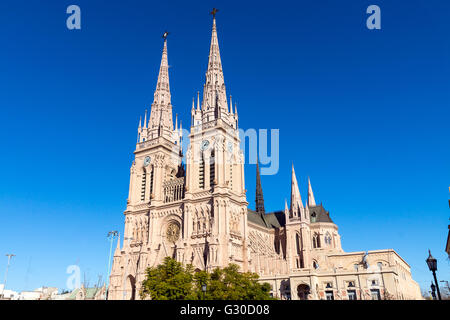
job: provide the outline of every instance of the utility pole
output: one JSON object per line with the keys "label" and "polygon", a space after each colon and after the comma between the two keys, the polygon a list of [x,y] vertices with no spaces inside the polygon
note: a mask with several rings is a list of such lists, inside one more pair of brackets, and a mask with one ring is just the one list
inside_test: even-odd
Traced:
{"label": "utility pole", "polygon": [[123,300],[126,300],[126,282],[128,274],[128,262],[129,258],[130,242],[130,241],[134,239],[131,237],[124,237],[124,240],[127,240],[127,251],[126,266],[123,283]]}
{"label": "utility pole", "polygon": [[111,259],[113,243],[115,238],[119,235],[118,231],[110,231],[109,233],[108,231],[107,237],[110,242],[110,247],[108,263],[107,276],[106,280],[105,281],[105,300],[107,300],[108,291],[109,287],[109,282],[111,267]]}
{"label": "utility pole", "polygon": [[6,287],[7,281],[8,271],[10,266],[10,262],[13,256],[14,257],[16,256],[13,254],[6,254],[7,258],[8,256],[8,260],[5,276],[4,285],[2,290],[2,294],[0,296],[2,299],[4,295],[4,291]]}

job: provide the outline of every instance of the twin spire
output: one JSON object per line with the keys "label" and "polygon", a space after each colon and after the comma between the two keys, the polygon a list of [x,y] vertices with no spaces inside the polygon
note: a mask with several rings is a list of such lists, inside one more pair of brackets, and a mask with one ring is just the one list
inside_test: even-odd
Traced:
{"label": "twin spire", "polygon": [[[295,172],[294,166],[292,164],[291,191],[291,204],[289,208],[286,199],[284,211],[286,218],[286,222],[289,222],[290,218],[297,218],[301,220],[309,220],[309,207],[316,207],[316,204],[311,184],[309,177],[308,178],[308,198],[305,207],[303,204]],[[259,167],[259,163],[257,160],[256,167],[256,186],[255,209],[256,213],[264,217],[265,213],[264,201],[261,180]]]}
{"label": "twin spire", "polygon": [[[303,204],[300,193],[296,176],[294,167],[292,164],[291,190],[291,205],[289,211],[289,215],[295,218],[300,218],[301,220],[305,219],[309,220],[309,208],[316,206],[314,195],[309,177],[308,180],[308,197],[305,207]],[[287,209],[287,202],[286,207]]]}
{"label": "twin spire", "polygon": [[[197,105],[195,109],[195,101],[193,101],[192,110],[193,118],[195,125],[211,121],[220,118],[230,125],[237,129],[237,107],[235,106],[234,114],[231,96],[230,99],[230,110],[228,104],[221,61],[215,16],[218,11],[216,8],[211,13],[213,16],[213,23],[208,68],[206,74],[206,80],[204,86],[202,103],[200,100],[200,93],[197,94]],[[169,33],[165,32],[163,36],[164,40],[164,44],[158,78],[148,124],[146,114],[145,117],[143,127],[140,119],[139,127],[138,142],[142,142],[151,139],[163,137],[175,143],[180,140],[181,130],[175,126],[175,132],[173,126],[171,97],[169,79],[169,69],[167,47],[167,37]]]}

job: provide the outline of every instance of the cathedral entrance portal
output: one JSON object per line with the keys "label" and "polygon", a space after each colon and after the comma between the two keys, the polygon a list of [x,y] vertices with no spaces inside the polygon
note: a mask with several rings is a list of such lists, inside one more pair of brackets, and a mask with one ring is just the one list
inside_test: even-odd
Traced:
{"label": "cathedral entrance portal", "polygon": [[300,301],[301,300],[308,300],[308,296],[310,293],[310,288],[309,286],[305,284],[302,284],[297,287],[297,293]]}
{"label": "cathedral entrance portal", "polygon": [[125,300],[134,300],[137,298],[135,297],[136,291],[136,282],[134,277],[130,275],[129,275],[127,279],[126,284],[125,290],[126,290]]}

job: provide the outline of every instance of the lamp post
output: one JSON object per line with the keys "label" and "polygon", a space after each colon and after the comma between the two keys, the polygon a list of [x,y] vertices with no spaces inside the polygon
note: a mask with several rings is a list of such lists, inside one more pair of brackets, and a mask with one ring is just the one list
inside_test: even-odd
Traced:
{"label": "lamp post", "polygon": [[438,296],[439,300],[441,300],[441,296],[437,279],[436,275],[437,267],[437,260],[431,255],[431,251],[429,249],[429,256],[426,260],[426,262],[429,268],[433,275]]}
{"label": "lamp post", "polygon": [[205,299],[205,298],[207,287],[206,283],[202,285],[203,299],[204,301]]}
{"label": "lamp post", "polygon": [[109,286],[109,282],[111,267],[111,259],[113,243],[115,238],[118,237],[118,231],[110,231],[109,233],[108,231],[107,237],[110,242],[110,247],[108,264],[107,275],[105,293],[105,300],[107,300]]}
{"label": "lamp post", "polygon": [[429,287],[431,287],[431,291],[432,299],[435,300],[436,300],[436,292],[435,294],[436,290],[436,286],[432,283],[434,282],[431,282],[431,286]]}
{"label": "lamp post", "polygon": [[7,268],[6,268],[4,284],[2,291],[2,295],[1,293],[0,297],[3,298],[5,288],[6,288],[8,272],[10,266],[10,262],[13,257],[15,257],[15,255],[13,254],[6,254],[6,255],[8,258]]}

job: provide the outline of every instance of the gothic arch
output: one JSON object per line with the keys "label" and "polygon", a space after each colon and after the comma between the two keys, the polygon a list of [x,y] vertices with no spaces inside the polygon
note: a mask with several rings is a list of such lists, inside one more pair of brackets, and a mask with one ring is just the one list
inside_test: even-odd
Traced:
{"label": "gothic arch", "polygon": [[125,300],[136,300],[136,282],[135,278],[131,275],[129,275],[126,280],[125,289]]}
{"label": "gothic arch", "polygon": [[310,287],[306,284],[300,284],[299,286],[298,284],[297,291],[298,299],[301,300],[308,300],[308,296],[310,293]]}

